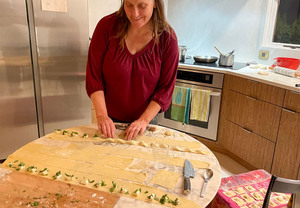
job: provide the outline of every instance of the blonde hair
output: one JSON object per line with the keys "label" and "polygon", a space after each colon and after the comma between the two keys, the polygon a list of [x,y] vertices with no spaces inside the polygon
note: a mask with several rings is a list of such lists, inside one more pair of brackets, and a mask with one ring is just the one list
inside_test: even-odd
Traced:
{"label": "blonde hair", "polygon": [[[163,31],[166,31],[172,34],[172,29],[168,22],[167,22],[164,9],[164,5],[163,0],[153,0],[155,3],[155,8],[153,9],[153,13],[151,19],[153,23],[153,32],[154,40],[156,44],[159,42],[159,38]],[[120,45],[123,49],[124,47],[124,43],[130,22],[127,17],[125,12],[124,5],[124,1],[126,0],[121,0],[121,6],[118,11],[117,13],[118,21],[117,25],[118,31],[116,37],[120,39]]]}

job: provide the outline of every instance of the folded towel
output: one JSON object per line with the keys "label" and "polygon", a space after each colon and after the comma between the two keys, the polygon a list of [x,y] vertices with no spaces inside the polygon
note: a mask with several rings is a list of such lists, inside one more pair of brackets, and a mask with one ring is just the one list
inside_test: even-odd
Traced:
{"label": "folded towel", "polygon": [[197,89],[191,89],[191,110],[190,119],[192,120],[196,120],[206,122],[208,121],[209,112],[210,104],[210,91]]}
{"label": "folded towel", "polygon": [[179,86],[175,86],[172,98],[171,113],[171,119],[184,123],[188,124],[189,117],[190,101],[190,88],[181,87]]}

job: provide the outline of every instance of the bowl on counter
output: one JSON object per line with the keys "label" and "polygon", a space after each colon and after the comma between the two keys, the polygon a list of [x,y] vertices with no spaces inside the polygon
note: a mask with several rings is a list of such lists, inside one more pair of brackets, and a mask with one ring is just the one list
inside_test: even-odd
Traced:
{"label": "bowl on counter", "polygon": [[297,70],[300,64],[300,59],[292,58],[282,57],[278,57],[273,59],[277,61],[276,62],[275,66],[277,66],[291,69],[296,70]]}

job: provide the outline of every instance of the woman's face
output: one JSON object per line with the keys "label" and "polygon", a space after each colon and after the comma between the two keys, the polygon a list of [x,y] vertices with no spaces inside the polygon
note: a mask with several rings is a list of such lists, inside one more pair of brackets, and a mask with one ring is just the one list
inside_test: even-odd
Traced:
{"label": "woman's face", "polygon": [[147,24],[151,18],[153,13],[153,10],[155,6],[154,0],[124,0],[124,7],[126,14],[126,15],[129,20],[131,24],[131,26],[138,28],[141,28]]}

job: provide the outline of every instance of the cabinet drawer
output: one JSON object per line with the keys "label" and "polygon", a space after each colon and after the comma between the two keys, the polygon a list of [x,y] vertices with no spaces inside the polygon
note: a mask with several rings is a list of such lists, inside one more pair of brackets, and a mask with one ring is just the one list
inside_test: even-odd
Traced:
{"label": "cabinet drawer", "polygon": [[227,138],[221,141],[222,145],[231,152],[247,162],[257,168],[262,168],[268,171],[271,171],[271,166],[273,154],[274,153],[275,143],[265,139],[253,133],[249,132],[237,125],[227,120],[223,120],[226,127],[222,133],[222,136]]}
{"label": "cabinet drawer", "polygon": [[284,97],[285,91],[284,89],[269,85],[258,82],[251,80],[234,76],[229,75],[225,77],[226,78],[227,77],[228,81],[229,89],[252,97],[258,99],[280,106],[282,106]]}
{"label": "cabinet drawer", "polygon": [[290,91],[288,91],[287,89],[285,98],[284,103],[284,108],[285,108],[289,109],[293,111],[300,112],[300,92]]}
{"label": "cabinet drawer", "polygon": [[300,166],[300,126],[299,128],[300,122],[300,113],[291,112],[287,110],[283,109],[282,116],[279,129],[277,142],[272,169],[272,174],[275,174],[277,176],[293,179],[297,179],[299,166]]}
{"label": "cabinet drawer", "polygon": [[275,142],[276,142],[276,139],[279,126],[281,111],[281,107],[259,100],[255,99],[251,97],[229,90],[227,94],[229,103],[228,104],[226,112],[226,118],[231,121],[248,130],[256,133]]}

